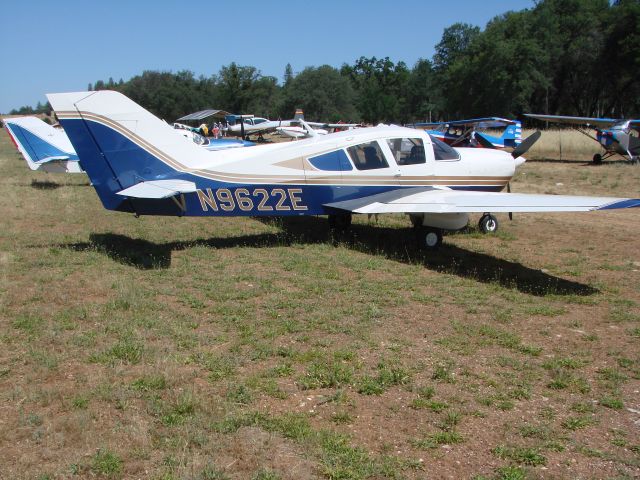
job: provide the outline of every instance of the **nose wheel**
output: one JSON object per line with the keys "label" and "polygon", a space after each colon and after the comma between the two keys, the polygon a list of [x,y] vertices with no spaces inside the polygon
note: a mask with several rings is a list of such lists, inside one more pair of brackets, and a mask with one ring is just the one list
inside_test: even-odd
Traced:
{"label": "nose wheel", "polygon": [[484,213],[479,221],[479,229],[484,233],[493,233],[498,230],[499,224],[497,218],[489,213]]}

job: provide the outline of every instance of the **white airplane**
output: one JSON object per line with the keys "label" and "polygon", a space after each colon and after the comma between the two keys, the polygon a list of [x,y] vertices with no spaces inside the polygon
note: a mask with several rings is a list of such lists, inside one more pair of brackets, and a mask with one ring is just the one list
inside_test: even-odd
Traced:
{"label": "white airplane", "polygon": [[300,126],[292,125],[285,127],[277,127],[276,130],[277,133],[290,138],[295,139],[306,138],[311,137],[317,135],[326,135],[330,132],[323,128],[314,128],[310,126],[307,128],[304,126]]}
{"label": "white airplane", "polygon": [[55,128],[38,118],[33,116],[6,118],[4,124],[7,132],[18,150],[26,161],[31,170],[58,173],[83,173],[76,153],[64,130]]}
{"label": "white airplane", "polygon": [[280,120],[274,121],[264,118],[251,115],[230,115],[225,117],[228,123],[226,129],[227,135],[246,138],[252,135],[262,136],[263,134],[275,131],[278,127],[289,127],[298,120]]}
{"label": "white airplane", "polygon": [[[297,120],[297,122],[287,126],[277,127],[276,132],[282,135],[295,139],[306,138],[321,135],[326,135],[333,132],[345,130],[350,130],[362,126],[359,124],[330,123],[312,122],[305,121],[301,115]],[[299,115],[297,111],[295,115]]]}
{"label": "white airplane", "polygon": [[331,226],[344,229],[350,225],[352,214],[406,213],[411,217],[421,246],[432,250],[442,243],[442,231],[461,229],[467,225],[471,213],[483,213],[481,224],[485,230],[495,230],[497,223],[489,212],[573,212],[640,207],[640,199],[510,193],[502,192],[523,160],[521,156],[537,137],[530,137],[511,153],[487,149],[455,149],[430,137],[425,131],[393,126],[363,128],[300,140],[251,148],[208,151],[177,135],[170,135],[171,127],[120,93],[109,91],[49,94],[48,99],[76,150],[105,208],[140,215],[207,216],[253,216],[328,215]]}

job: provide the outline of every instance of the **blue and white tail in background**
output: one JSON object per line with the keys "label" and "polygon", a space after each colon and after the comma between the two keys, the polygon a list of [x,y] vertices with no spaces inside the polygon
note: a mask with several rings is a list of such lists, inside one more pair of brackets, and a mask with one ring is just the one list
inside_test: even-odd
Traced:
{"label": "blue and white tail in background", "polygon": [[520,144],[522,140],[522,126],[520,121],[516,120],[514,125],[507,126],[501,137],[504,143],[504,147],[514,147],[514,148]]}
{"label": "blue and white tail in background", "polygon": [[83,173],[79,162],[79,158],[64,130],[54,128],[37,117],[28,116],[4,119],[4,125],[9,135],[31,170],[55,173]]}
{"label": "blue and white tail in background", "polygon": [[516,148],[522,141],[522,129],[521,122],[515,119],[514,123],[507,125],[505,129],[500,137],[493,136],[483,132],[475,131],[474,134],[476,137],[481,136],[486,141],[491,142],[495,148]]}

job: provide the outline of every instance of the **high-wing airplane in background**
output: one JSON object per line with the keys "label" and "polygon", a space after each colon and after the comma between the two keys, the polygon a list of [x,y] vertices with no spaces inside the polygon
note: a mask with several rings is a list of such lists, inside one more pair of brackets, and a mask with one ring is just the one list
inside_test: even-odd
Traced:
{"label": "high-wing airplane in background", "polygon": [[[640,159],[640,120],[562,116],[535,114],[524,114],[528,117],[549,122],[574,125],[574,128],[599,143],[604,150],[604,154],[593,154],[593,164],[601,164],[603,160],[617,154],[632,163],[637,163]],[[595,136],[591,132],[595,130]]]}
{"label": "high-wing airplane in background", "polygon": [[82,173],[83,171],[79,164],[78,157],[64,130],[60,128],[56,129],[39,118],[33,116],[6,118],[4,124],[7,131],[14,144],[25,160],[31,170],[56,173]]}
{"label": "high-wing airplane in background", "polygon": [[[432,136],[454,147],[482,147],[505,148],[515,148],[520,144],[522,131],[521,122],[497,117],[486,117],[473,119],[426,123],[416,123],[408,126],[425,130]],[[501,136],[489,135],[484,130],[505,128]]]}
{"label": "high-wing airplane in background", "polygon": [[491,212],[572,212],[639,207],[640,199],[510,193],[502,192],[514,174],[516,167],[524,162],[522,155],[538,137],[531,136],[510,153],[491,149],[453,148],[419,130],[393,126],[363,128],[300,140],[248,148],[208,151],[177,135],[169,135],[171,127],[120,93],[106,91],[51,94],[47,97],[76,150],[105,209],[142,215],[205,216],[251,216],[328,215],[330,225],[336,228],[348,228],[353,214],[404,213],[410,215],[420,246],[431,249],[440,246],[443,230],[456,230],[467,226],[470,213],[483,213],[479,226],[485,230],[495,230],[497,223]]}

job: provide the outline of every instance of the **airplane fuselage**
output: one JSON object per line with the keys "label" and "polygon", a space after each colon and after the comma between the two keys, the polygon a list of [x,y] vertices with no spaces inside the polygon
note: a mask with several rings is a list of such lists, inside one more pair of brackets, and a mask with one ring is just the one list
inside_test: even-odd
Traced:
{"label": "airplane fuselage", "polygon": [[[114,134],[119,134],[118,147],[127,152],[137,153],[121,163],[117,155],[100,151],[89,141],[81,147],[80,158],[87,168],[100,164],[100,156],[105,154],[114,173],[93,172],[93,183],[106,208],[143,215],[228,216],[320,215],[330,213],[327,204],[407,188],[444,188],[485,191],[501,191],[513,175],[518,162],[505,152],[482,149],[448,149],[441,160],[443,147],[422,131],[400,127],[376,127],[336,133],[293,142],[214,152],[207,152],[185,140],[183,147],[193,160],[186,163],[177,160],[177,155],[151,147],[122,125],[95,118],[77,118],[77,113],[67,116],[63,113],[58,115],[65,129],[73,135],[89,128],[100,144],[106,145]],[[196,191],[161,200],[121,197],[112,193],[144,181],[152,181],[170,177],[195,183]],[[401,142],[419,147],[400,149]],[[96,163],[82,160],[95,156]],[[412,160],[413,150],[420,150]],[[121,142],[131,142],[128,147]]]}

